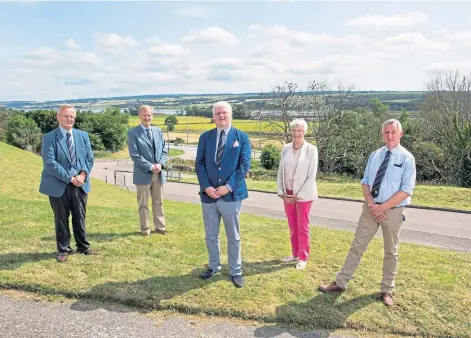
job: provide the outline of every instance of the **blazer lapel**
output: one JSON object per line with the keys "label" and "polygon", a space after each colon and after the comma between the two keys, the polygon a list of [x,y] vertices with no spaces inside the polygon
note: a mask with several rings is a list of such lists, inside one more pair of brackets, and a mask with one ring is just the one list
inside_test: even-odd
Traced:
{"label": "blazer lapel", "polygon": [[75,129],[73,129],[74,142],[75,148],[76,158],[78,158],[78,155],[84,147],[83,141],[81,137],[80,137]]}
{"label": "blazer lapel", "polygon": [[300,150],[299,158],[298,161],[298,165],[297,165],[294,173],[294,177],[296,177],[296,173],[299,171],[302,172],[304,171],[300,170],[300,166],[302,166],[304,162],[302,161],[304,161],[307,154],[307,150],[308,148],[306,143],[305,142]]}
{"label": "blazer lapel", "polygon": [[215,164],[216,141],[217,143],[217,128],[215,128],[209,133],[208,144],[208,148],[209,155]]}
{"label": "blazer lapel", "polygon": [[140,138],[144,140],[148,145],[152,147],[152,145],[148,137],[146,132],[144,130],[142,126],[138,126],[137,132],[138,132]]}
{"label": "blazer lapel", "polygon": [[236,132],[234,128],[232,126],[231,128],[228,135],[227,136],[224,149],[223,156],[221,160],[221,162],[223,162],[226,156],[226,155],[232,147],[235,140]]}
{"label": "blazer lapel", "polygon": [[71,161],[71,160],[67,145],[65,138],[64,138],[60,129],[61,128],[57,128],[56,131],[56,138],[62,149],[70,163]]}

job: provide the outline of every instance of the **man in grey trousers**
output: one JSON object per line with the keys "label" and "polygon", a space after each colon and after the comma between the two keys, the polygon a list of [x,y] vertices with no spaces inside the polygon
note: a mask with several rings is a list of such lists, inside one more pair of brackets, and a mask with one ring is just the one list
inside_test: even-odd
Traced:
{"label": "man in grey trousers", "polygon": [[240,239],[240,226],[239,219],[242,200],[248,197],[245,176],[250,167],[251,153],[250,141],[247,134],[231,126],[232,116],[232,109],[229,103],[223,101],[213,104],[213,119],[217,127],[202,134],[199,139],[195,167],[199,182],[204,224],[206,236],[206,241],[209,257],[209,268],[199,276],[203,279],[208,279],[221,270],[219,236],[220,220],[223,219],[228,243],[228,255],[229,271],[233,284],[237,287],[243,287],[244,281],[242,274],[242,265]]}

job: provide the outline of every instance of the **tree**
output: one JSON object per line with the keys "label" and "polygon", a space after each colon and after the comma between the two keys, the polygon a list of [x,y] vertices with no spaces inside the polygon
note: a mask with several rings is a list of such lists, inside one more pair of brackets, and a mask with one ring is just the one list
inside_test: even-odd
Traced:
{"label": "tree", "polygon": [[14,146],[25,150],[34,151],[38,151],[41,143],[41,131],[34,121],[30,119],[23,115],[12,115],[7,121],[6,126],[6,130],[5,134],[6,142]]}
{"label": "tree", "polygon": [[5,108],[0,106],[0,140],[4,139],[3,138],[4,132],[5,134],[6,123],[11,113],[10,112],[10,111]]}
{"label": "tree", "polygon": [[249,111],[246,106],[247,105],[241,104],[234,104],[232,107],[232,113],[233,119],[250,119],[251,115]]}
{"label": "tree", "polygon": [[54,129],[58,126],[57,116],[56,118],[57,113],[55,111],[51,110],[36,110],[25,113],[27,114],[25,115],[35,121],[37,125],[41,130],[42,133],[45,134]]}
{"label": "tree", "polygon": [[165,118],[165,123],[166,125],[170,123],[174,125],[177,125],[178,124],[178,120],[176,116],[174,115],[170,115]]}
{"label": "tree", "polygon": [[299,114],[299,110],[303,105],[301,93],[299,92],[297,84],[293,82],[285,82],[280,85],[275,86],[274,90],[270,93],[271,103],[266,111],[261,112],[260,117],[261,120],[265,121],[267,132],[271,134],[270,138],[283,144],[291,142],[291,132],[289,124],[293,118]]}
{"label": "tree", "polygon": [[384,104],[377,98],[374,98],[370,100],[370,105],[374,116],[381,119],[382,116],[386,115],[389,109],[389,106]]}
{"label": "tree", "polygon": [[471,75],[466,75],[456,72],[440,76],[426,84],[428,91],[425,101],[421,108],[421,115],[426,123],[427,139],[433,142],[446,154],[446,159],[441,167],[436,167],[436,169],[444,179],[445,183],[466,187],[471,187]]}
{"label": "tree", "polygon": [[175,129],[175,125],[173,123],[169,122],[167,124],[166,122],[167,131],[174,131]]}
{"label": "tree", "polygon": [[276,148],[273,144],[269,144],[264,147],[260,156],[260,160],[261,164],[262,167],[268,170],[272,170],[278,168],[280,159],[281,158],[281,154],[280,150]]}

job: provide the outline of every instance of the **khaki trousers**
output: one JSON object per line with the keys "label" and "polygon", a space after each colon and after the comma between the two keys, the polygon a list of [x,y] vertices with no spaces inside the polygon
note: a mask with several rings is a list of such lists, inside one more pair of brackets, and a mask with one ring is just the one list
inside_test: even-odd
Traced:
{"label": "khaki trousers", "polygon": [[395,285],[395,277],[397,273],[398,253],[398,242],[401,228],[403,223],[404,207],[390,209],[385,212],[387,219],[385,222],[379,223],[374,219],[369,211],[366,203],[365,203],[358,223],[353,241],[345,262],[341,270],[336,277],[336,284],[342,288],[346,289],[348,283],[359,264],[364,253],[377,231],[380,225],[383,233],[384,244],[383,277],[381,284],[381,292],[391,292]]}
{"label": "khaki trousers", "polygon": [[151,183],[146,185],[136,185],[137,191],[138,210],[140,223],[140,228],[142,233],[150,233],[151,230],[149,226],[149,215],[148,202],[150,196],[152,200],[152,204],[153,220],[155,229],[164,230],[166,225],[164,212],[163,209],[163,185],[160,180],[160,176],[153,174]]}

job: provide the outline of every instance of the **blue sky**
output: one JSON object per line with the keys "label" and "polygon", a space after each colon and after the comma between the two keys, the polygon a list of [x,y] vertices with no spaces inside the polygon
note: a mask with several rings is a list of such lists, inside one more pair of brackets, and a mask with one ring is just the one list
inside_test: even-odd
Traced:
{"label": "blue sky", "polygon": [[448,71],[459,70],[466,73],[471,71],[471,45],[470,2],[348,2],[290,1],[188,2],[178,1],[112,2],[29,1],[25,2],[0,2],[0,100],[61,100],[86,97],[178,93],[257,92],[268,91],[283,81],[294,81],[302,88],[312,81],[326,80],[335,87],[340,83],[354,86],[358,90],[424,90],[426,82]]}

